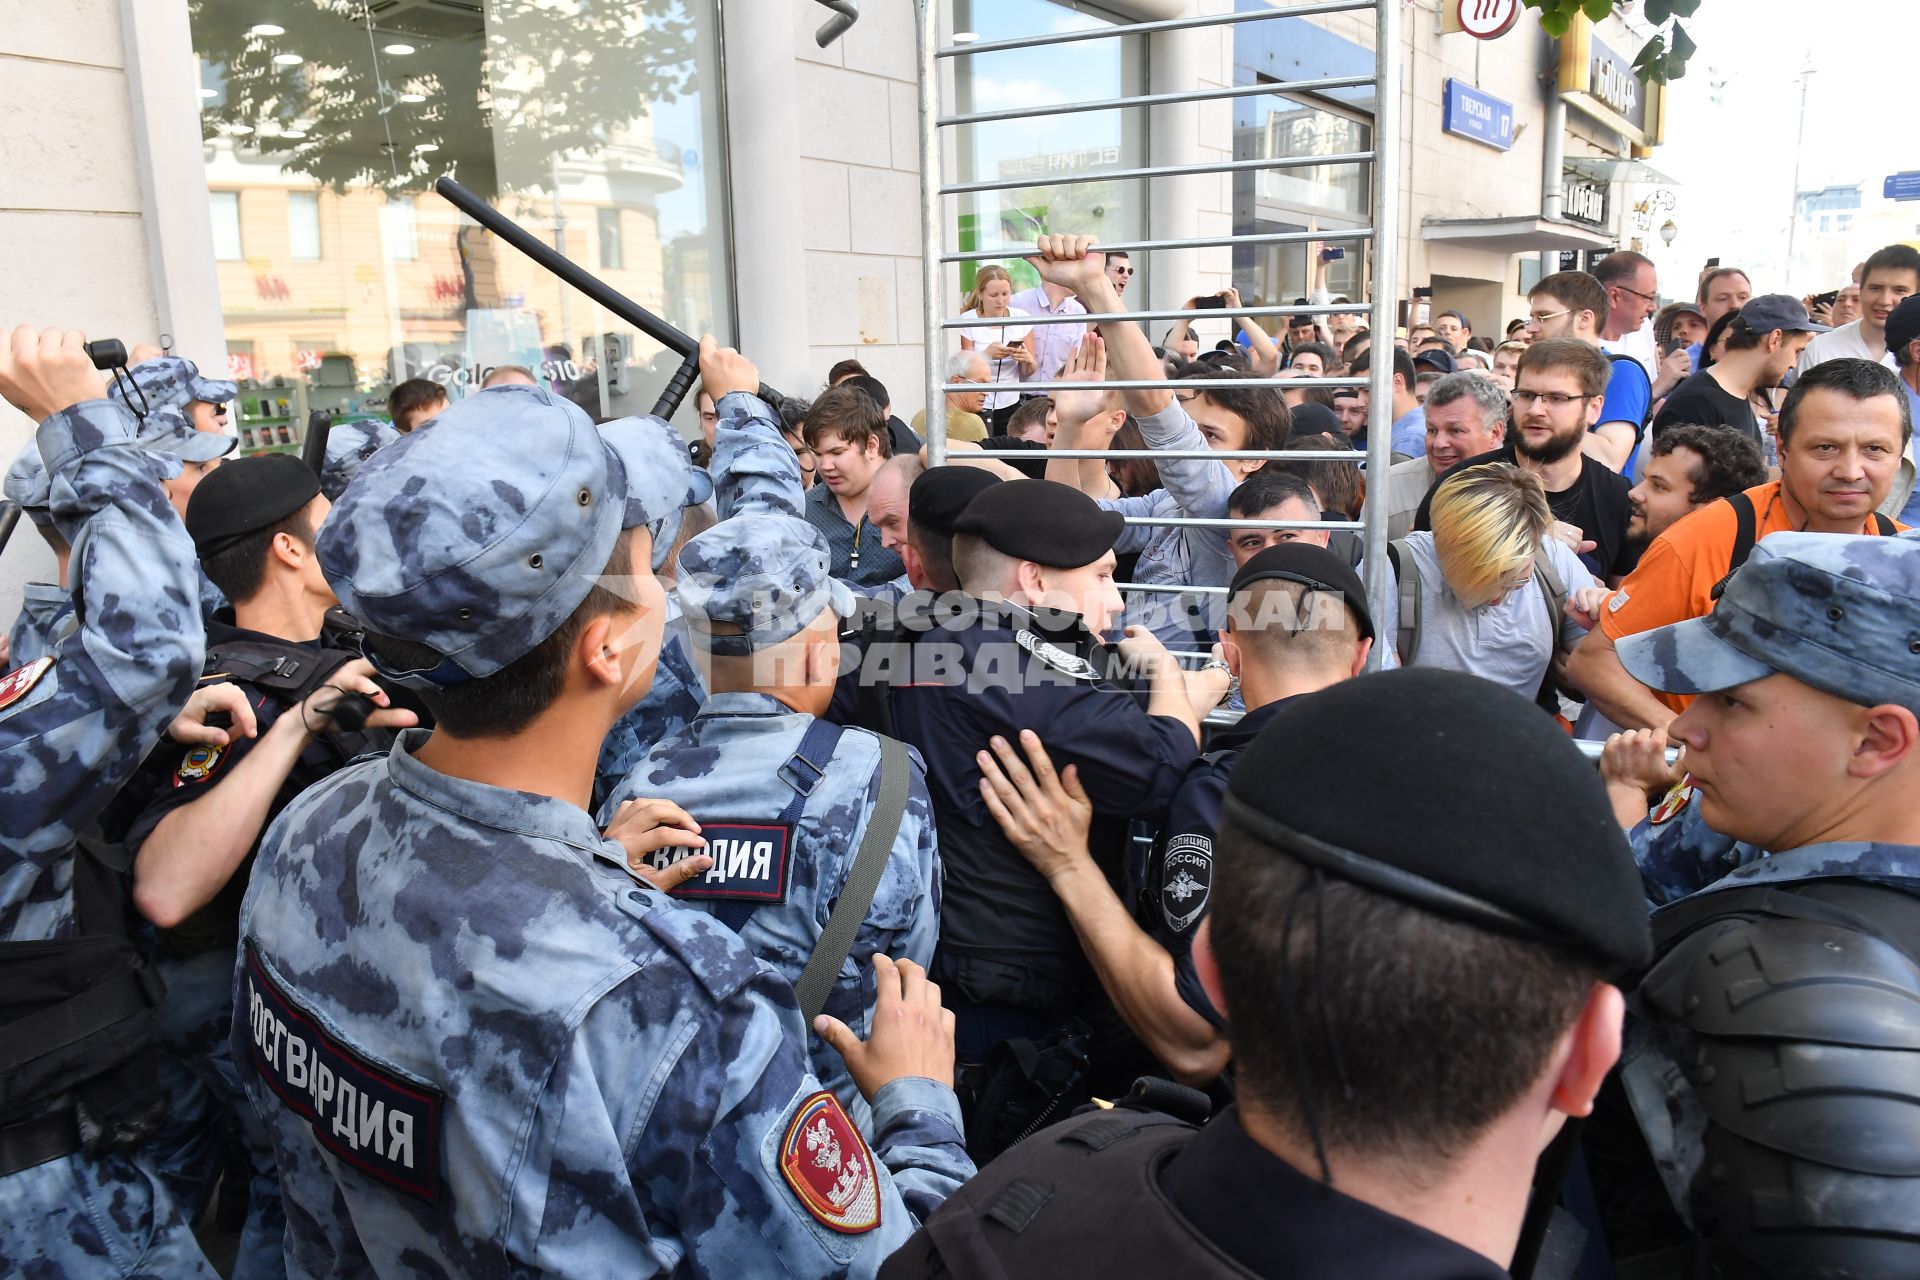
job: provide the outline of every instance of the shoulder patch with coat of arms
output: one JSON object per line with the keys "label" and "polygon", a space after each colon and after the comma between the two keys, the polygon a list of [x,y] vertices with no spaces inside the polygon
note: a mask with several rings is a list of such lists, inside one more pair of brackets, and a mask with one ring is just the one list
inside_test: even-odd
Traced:
{"label": "shoulder patch with coat of arms", "polygon": [[173,785],[177,787],[204,781],[216,770],[225,755],[225,748],[206,745],[191,747],[183,757],[173,779]]}
{"label": "shoulder patch with coat of arms", "polygon": [[1204,911],[1210,898],[1213,852],[1210,838],[1195,834],[1182,834],[1169,839],[1164,856],[1161,876],[1160,903],[1166,924],[1174,933],[1183,933],[1195,923]]}
{"label": "shoulder patch with coat of arms", "polygon": [[26,696],[53,666],[55,662],[54,656],[46,655],[26,664],[0,678],[0,709],[4,709]]}
{"label": "shoulder patch with coat of arms", "polygon": [[1048,666],[1077,679],[1092,680],[1097,679],[1097,673],[1087,659],[1073,654],[1041,638],[1030,630],[1022,629],[1016,632],[1015,642]]}
{"label": "shoulder patch with coat of arms", "polygon": [[781,1145],[778,1164],[783,1178],[807,1212],[826,1227],[845,1234],[860,1234],[876,1229],[881,1222],[881,1205],[875,1157],[833,1093],[821,1090],[799,1103]]}
{"label": "shoulder patch with coat of arms", "polygon": [[1689,775],[1673,786],[1649,815],[1649,821],[1652,826],[1664,825],[1684,812],[1692,801],[1696,789]]}

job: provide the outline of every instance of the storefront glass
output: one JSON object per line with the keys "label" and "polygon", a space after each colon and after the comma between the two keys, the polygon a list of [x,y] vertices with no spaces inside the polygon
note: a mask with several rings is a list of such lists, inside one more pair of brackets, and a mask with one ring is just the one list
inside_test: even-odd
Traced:
{"label": "storefront glass", "polygon": [[[1234,177],[1234,229],[1237,235],[1357,229],[1369,226],[1371,165],[1344,163],[1245,172]],[[1333,90],[1323,96],[1260,93],[1235,100],[1235,159],[1315,157],[1363,152],[1372,148],[1372,88]],[[1248,85],[1373,74],[1373,54],[1347,19],[1305,17],[1244,24],[1235,31],[1236,84]],[[1321,262],[1307,244],[1240,247],[1234,251],[1234,280],[1244,299],[1271,305],[1286,305],[1322,283],[1332,295],[1365,300],[1367,244],[1349,240],[1327,244],[1342,256]],[[1237,0],[1240,11],[1266,7],[1263,0]],[[1262,323],[1275,330],[1283,321],[1271,317]]]}
{"label": "storefront glass", "polygon": [[[1037,284],[1037,278],[1016,253],[1041,234],[1091,234],[1108,243],[1143,238],[1149,208],[1145,180],[1049,183],[1049,176],[1143,167],[1147,162],[1147,112],[1142,109],[1118,109],[982,123],[949,130],[947,144],[956,159],[954,181],[967,182],[1033,177],[1033,186],[945,199],[950,217],[957,217],[957,236],[950,241],[962,250],[1009,249],[1007,265],[1018,290]],[[1131,37],[1086,41],[952,59],[955,109],[967,113],[1047,106],[1146,93],[1146,39]],[[952,9],[956,40],[980,42],[1119,25],[1118,20],[1087,6],[1044,0],[957,0]],[[1148,255],[1138,255],[1133,296],[1145,297]],[[971,288],[974,265],[966,263],[961,273],[961,289]]]}
{"label": "storefront glass", "polygon": [[393,384],[410,376],[434,379],[458,400],[496,366],[521,365],[601,418],[646,411],[679,360],[466,219],[430,189],[435,178],[449,174],[617,290],[689,333],[731,334],[716,0],[190,0],[193,37],[200,62],[206,166],[230,375],[243,386],[237,419],[246,449],[295,443],[309,411],[380,417]]}

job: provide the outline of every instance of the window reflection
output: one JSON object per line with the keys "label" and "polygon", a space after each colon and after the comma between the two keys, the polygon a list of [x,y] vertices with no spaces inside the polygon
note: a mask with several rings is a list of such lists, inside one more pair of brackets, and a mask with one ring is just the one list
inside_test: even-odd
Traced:
{"label": "window reflection", "polygon": [[368,5],[296,0],[274,6],[275,35],[257,35],[259,0],[190,0],[191,25],[201,65],[203,135],[231,375],[241,383],[242,448],[296,444],[310,410],[380,418],[391,386],[408,377],[431,377],[460,399],[497,365],[522,365],[600,418],[647,411],[679,360],[462,218],[430,189],[447,172],[622,293],[689,332],[732,332],[730,288],[716,244],[724,226],[715,0],[482,0],[456,5],[399,0]]}

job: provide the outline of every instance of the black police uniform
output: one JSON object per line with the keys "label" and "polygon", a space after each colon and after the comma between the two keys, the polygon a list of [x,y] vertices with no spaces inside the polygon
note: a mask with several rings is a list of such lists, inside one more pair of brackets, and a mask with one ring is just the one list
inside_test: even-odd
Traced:
{"label": "black police uniform", "polygon": [[1199,1130],[1169,1115],[1118,1108],[1077,1117],[1023,1142],[1018,1158],[989,1165],[955,1193],[915,1236],[880,1269],[882,1280],[945,1276],[957,1278],[1040,1275],[1316,1278],[1392,1277],[1396,1280],[1500,1280],[1508,1273],[1489,1258],[1403,1219],[1326,1187],[1253,1142],[1230,1109]]}
{"label": "black police uniform", "polygon": [[1173,957],[1176,990],[1192,1010],[1223,1031],[1226,1024],[1201,986],[1191,958],[1191,944],[1211,902],[1215,837],[1230,777],[1241,752],[1289,699],[1283,699],[1249,711],[1238,723],[1213,731],[1206,751],[1190,766],[1164,817],[1159,822],[1143,878],[1134,897],[1136,922]]}
{"label": "black police uniform", "polygon": [[[283,713],[296,712],[300,703],[343,666],[361,656],[355,636],[337,629],[345,616],[331,612],[321,638],[301,643],[237,627],[231,610],[220,610],[208,624],[208,643],[202,685],[230,682],[243,689],[256,717],[258,737],[237,736],[227,747],[185,746],[166,742],[150,757],[146,770],[151,791],[144,809],[129,827],[125,843],[135,851],[169,813],[206,795],[246,756]],[[272,801],[262,831],[299,793],[361,755],[387,750],[395,736],[388,730],[355,730],[315,735],[299,756]],[[168,951],[177,956],[191,955],[237,942],[236,921],[253,859],[251,853],[212,901],[175,929],[163,932]]]}

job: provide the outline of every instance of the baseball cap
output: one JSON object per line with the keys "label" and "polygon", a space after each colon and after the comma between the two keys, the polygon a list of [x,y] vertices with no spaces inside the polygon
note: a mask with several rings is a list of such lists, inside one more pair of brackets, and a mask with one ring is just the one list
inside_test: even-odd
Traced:
{"label": "baseball cap", "polygon": [[156,407],[141,420],[136,443],[149,453],[176,459],[181,462],[203,463],[229,454],[237,447],[238,439],[223,432],[200,431],[193,427],[180,407]]}
{"label": "baseball cap", "polygon": [[1781,532],[1766,537],[1730,578],[1710,614],[1620,639],[1615,646],[1624,668],[1649,689],[1684,694],[1717,692],[1780,672],[1840,698],[1863,705],[1896,704],[1920,713],[1920,541],[1911,533],[1897,537]]}
{"label": "baseball cap", "polygon": [[1423,367],[1447,374],[1456,372],[1458,367],[1454,356],[1443,349],[1435,347],[1418,353],[1413,356],[1413,363],[1416,369]]}
{"label": "baseball cap", "polygon": [[[1614,974],[1646,964],[1652,950],[1642,882],[1597,772],[1566,735],[1528,699],[1474,675],[1422,667],[1365,675],[1283,703],[1243,753],[1229,781],[1222,822],[1320,871],[1477,929],[1583,952]],[[1501,759],[1501,769],[1458,785],[1461,759]],[[1372,768],[1352,768],[1363,757]]]}
{"label": "baseball cap", "polygon": [[1739,312],[1738,322],[1747,331],[1760,334],[1781,330],[1792,332],[1826,333],[1831,327],[1812,322],[1802,301],[1787,295],[1771,294],[1753,297]]}
{"label": "baseball cap", "polygon": [[857,604],[848,585],[830,575],[831,552],[824,535],[803,519],[779,514],[747,513],[734,516],[690,539],[679,558],[678,592],[691,633],[716,655],[741,656],[779,644],[800,632],[830,608],[838,618],[851,617]]}
{"label": "baseball cap", "polygon": [[1231,581],[1229,592],[1230,599],[1258,581],[1276,579],[1297,582],[1312,589],[1340,595],[1354,614],[1365,637],[1374,638],[1375,629],[1362,582],[1353,568],[1326,548],[1314,544],[1294,542],[1274,545],[1257,553],[1238,569]]}
{"label": "baseball cap", "polygon": [[467,397],[440,414],[430,428],[414,432],[372,454],[342,494],[317,539],[321,567],[342,604],[374,634],[425,645],[443,658],[431,670],[382,671],[401,684],[428,690],[494,674],[533,649],[561,626],[600,578],[622,530],[654,525],[680,506],[691,488],[689,456],[673,428],[656,417],[632,417],[595,426],[583,409],[544,387],[512,385]]}
{"label": "baseball cap", "polygon": [[[182,407],[193,399],[222,405],[237,396],[237,383],[210,379],[202,375],[192,361],[176,356],[162,356],[128,367],[127,375],[145,398],[148,410],[164,407]],[[108,394],[139,413],[143,406],[127,399],[124,386],[117,377],[110,383]]]}
{"label": "baseball cap", "polygon": [[1885,328],[1886,340],[1888,350],[1898,355],[1912,342],[1920,338],[1920,295],[1912,295],[1898,303],[1889,315]]}

